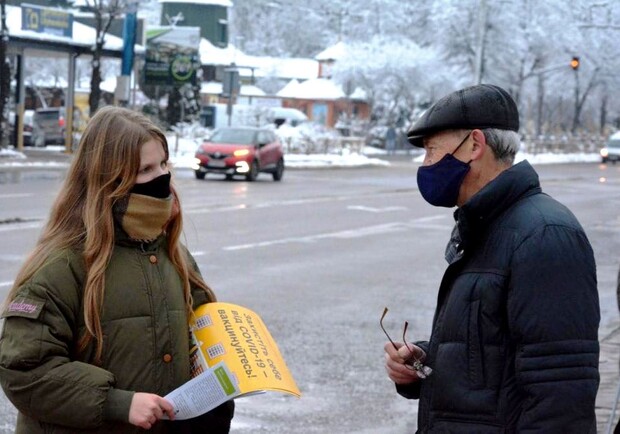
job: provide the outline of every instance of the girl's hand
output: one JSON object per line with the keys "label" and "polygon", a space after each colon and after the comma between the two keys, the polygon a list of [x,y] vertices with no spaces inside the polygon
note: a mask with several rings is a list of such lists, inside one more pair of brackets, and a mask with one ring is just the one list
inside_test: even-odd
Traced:
{"label": "girl's hand", "polygon": [[129,412],[129,422],[133,425],[140,427],[147,430],[151,429],[154,424],[166,414],[170,420],[174,420],[174,410],[172,405],[163,398],[155,394],[145,393],[135,393],[132,399]]}

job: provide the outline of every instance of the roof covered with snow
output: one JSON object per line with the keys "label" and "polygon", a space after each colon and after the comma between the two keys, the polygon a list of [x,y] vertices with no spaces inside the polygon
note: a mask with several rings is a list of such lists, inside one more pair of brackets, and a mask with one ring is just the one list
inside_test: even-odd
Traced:
{"label": "roof covered with snow", "polygon": [[228,0],[159,0],[159,3],[186,3],[195,4],[212,5],[228,7],[232,7],[233,5],[232,1]]}
{"label": "roof covered with snow", "polygon": [[230,65],[234,63],[240,70],[240,74],[246,77],[254,75],[256,77],[276,77],[280,78],[305,80],[318,77],[318,63],[316,60],[304,58],[282,58],[262,56],[254,56],[246,54],[232,44],[228,44],[227,48],[220,48],[213,45],[207,39],[202,38],[200,42],[200,53],[201,63],[205,65]]}
{"label": "roof covered with snow", "polygon": [[[276,94],[278,97],[285,98],[307,99],[318,100],[336,100],[346,98],[346,95],[341,86],[332,80],[324,78],[318,78],[314,79],[310,79],[300,83],[295,81],[290,82]],[[361,100],[365,100],[366,96],[365,92],[358,88],[350,95],[349,99]]]}
{"label": "roof covered with snow", "polygon": [[315,59],[319,61],[335,60],[335,61],[340,59],[346,54],[347,48],[346,44],[340,40],[338,43],[327,48],[315,56]]}
{"label": "roof covered with snow", "polygon": [[277,92],[276,96],[286,97],[288,95],[292,95],[297,94],[300,83],[297,79],[292,79],[278,92]]}
{"label": "roof covered with snow", "polygon": [[[201,88],[200,92],[206,94],[214,95],[218,95],[223,92],[222,83],[218,82],[214,82],[205,82],[201,83]],[[256,86],[252,85],[240,85],[239,96],[266,96],[266,93],[261,89]]]}
{"label": "roof covered with snow", "polygon": [[367,98],[367,94],[362,88],[356,87],[354,91],[349,97],[350,99],[355,100],[360,100],[365,101]]}

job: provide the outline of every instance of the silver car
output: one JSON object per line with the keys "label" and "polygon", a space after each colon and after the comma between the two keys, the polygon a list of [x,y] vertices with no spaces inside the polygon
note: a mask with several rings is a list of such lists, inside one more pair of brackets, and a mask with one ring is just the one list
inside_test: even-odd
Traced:
{"label": "silver car", "polygon": [[34,111],[34,126],[32,135],[33,142],[35,146],[45,146],[49,144],[64,144],[65,140],[65,114],[64,107],[54,107],[50,108],[40,108]]}
{"label": "silver car", "polygon": [[600,153],[603,163],[610,161],[615,164],[615,162],[620,160],[620,132],[618,132],[612,135],[611,135],[606,144],[601,150]]}

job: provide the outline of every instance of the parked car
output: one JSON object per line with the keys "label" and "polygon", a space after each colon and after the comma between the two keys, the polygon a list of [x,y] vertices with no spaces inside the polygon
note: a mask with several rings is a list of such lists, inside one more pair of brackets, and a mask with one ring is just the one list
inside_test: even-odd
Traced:
{"label": "parked car", "polygon": [[33,139],[34,121],[34,110],[24,110],[23,129],[23,146],[34,146],[35,143]]}
{"label": "parked car", "polygon": [[260,172],[266,172],[271,173],[274,181],[281,181],[284,170],[284,162],[282,146],[276,135],[270,129],[262,128],[238,127],[223,127],[215,130],[211,136],[198,149],[195,155],[194,165],[195,175],[197,179],[204,179],[207,173],[216,173],[225,174],[227,179],[232,179],[234,175],[244,175],[247,181],[254,181]]}
{"label": "parked car", "polygon": [[35,146],[45,146],[49,144],[64,144],[65,140],[65,114],[64,107],[50,107],[48,108],[40,108],[34,111],[34,126],[32,135],[33,142]]}
{"label": "parked car", "polygon": [[[23,119],[23,130],[22,134],[23,138],[23,146],[33,146],[34,144],[33,136],[34,124],[34,110],[24,110]],[[16,145],[13,141],[15,128],[15,124],[16,116],[14,111],[10,111],[8,120],[9,122],[9,129],[7,132],[9,139],[14,146]]]}
{"label": "parked car", "polygon": [[292,108],[278,107],[274,107],[270,109],[270,120],[278,127],[286,123],[291,126],[295,127],[303,123],[308,121],[308,117],[304,113],[299,110]]}
{"label": "parked car", "polygon": [[620,160],[620,131],[610,136],[605,146],[601,149],[600,154],[602,158],[602,162],[605,163],[608,161],[610,161],[615,164],[615,162]]}

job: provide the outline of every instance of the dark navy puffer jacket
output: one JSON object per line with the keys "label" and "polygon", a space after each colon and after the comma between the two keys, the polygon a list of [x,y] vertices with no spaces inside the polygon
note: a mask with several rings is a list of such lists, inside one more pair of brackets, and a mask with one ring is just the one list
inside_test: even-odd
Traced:
{"label": "dark navy puffer jacket", "polygon": [[595,264],[592,249],[582,227],[567,208],[542,192],[536,172],[527,162],[522,162],[503,172],[474,196],[455,213],[457,224],[445,254],[450,263],[441,283],[430,342],[419,343],[428,353],[426,362],[435,372],[427,379],[410,386],[397,388],[403,397],[420,398],[418,428],[421,433],[595,433],[594,405],[599,382],[598,363],[599,349],[597,333],[600,317]]}

